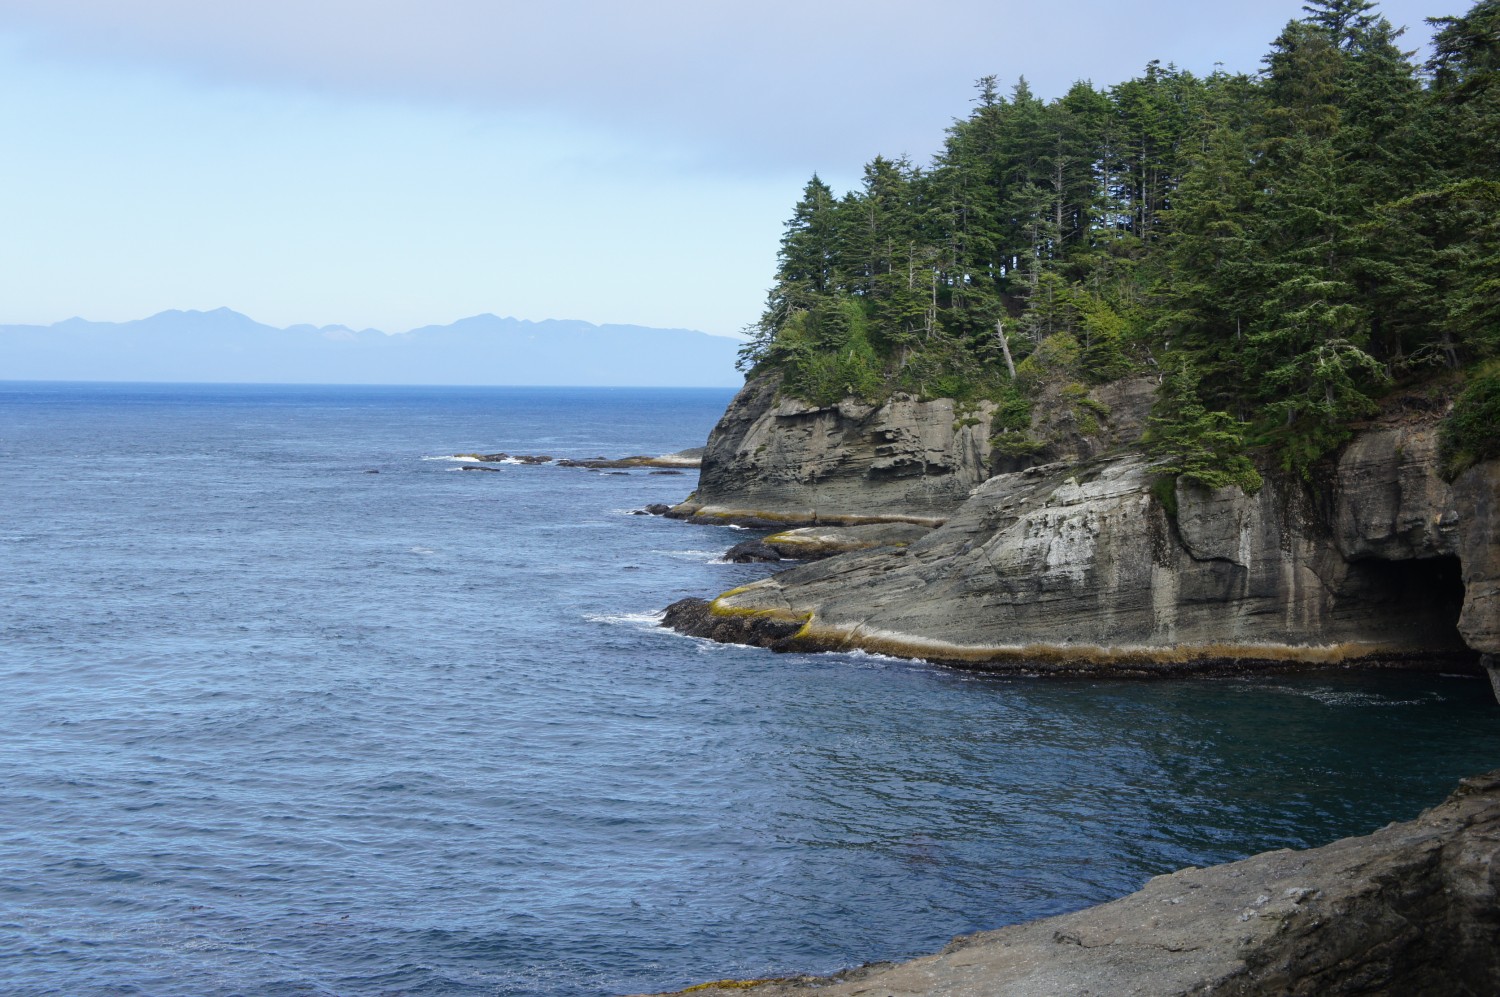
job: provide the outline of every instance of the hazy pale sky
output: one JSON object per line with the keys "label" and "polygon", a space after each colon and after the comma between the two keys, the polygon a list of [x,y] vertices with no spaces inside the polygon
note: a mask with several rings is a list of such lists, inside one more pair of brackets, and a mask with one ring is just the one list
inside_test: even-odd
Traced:
{"label": "hazy pale sky", "polygon": [[[169,308],[232,307],[268,324],[337,323],[396,331],[482,312],[736,332],[759,314],[783,221],[813,170],[844,190],[877,152],[927,162],[951,119],[966,113],[978,76],[1026,77],[1041,96],[1057,97],[1078,77],[1102,87],[1133,76],[1153,57],[1197,71],[1255,71],[1272,38],[1300,11],[1300,0],[1265,0],[1261,3],[937,0],[920,7],[883,0],[762,0],[758,3],[457,0],[0,0],[0,323],[133,319]],[[1463,13],[1469,0],[1388,0],[1379,7],[1416,49],[1430,36],[1423,17]]]}

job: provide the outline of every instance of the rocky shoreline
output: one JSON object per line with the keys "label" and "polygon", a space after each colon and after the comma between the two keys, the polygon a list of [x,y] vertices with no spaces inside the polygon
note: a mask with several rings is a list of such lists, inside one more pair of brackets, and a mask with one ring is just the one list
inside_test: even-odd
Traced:
{"label": "rocky shoreline", "polygon": [[[796,561],[795,567],[712,597],[682,599],[667,608],[661,625],[697,637],[782,651],[869,651],[980,671],[1035,675],[1157,678],[1357,666],[1487,672],[1500,699],[1500,462],[1480,463],[1450,484],[1439,476],[1434,406],[1396,404],[1357,432],[1315,483],[1270,474],[1256,495],[1164,478],[1138,447],[1156,386],[1145,377],[1091,390],[1088,421],[1066,406],[1038,410],[1030,434],[1047,445],[1028,460],[1008,458],[989,434],[990,408],[897,397],[880,406],[851,402],[817,408],[780,396],[774,376],[748,382],[708,439],[697,492],[665,514],[678,519],[781,530],[735,547],[731,560]],[[702,984],[693,993],[940,995],[1474,995],[1500,991],[1500,772],[1467,780],[1447,802],[1409,823],[1304,852],[1276,851],[1212,869],[1188,869],[1152,880],[1138,894],[1082,912],[958,939],[940,954],[897,965],[868,966],[829,977]]]}
{"label": "rocky shoreline", "polygon": [[[1175,675],[1350,664],[1477,671],[1500,652],[1500,463],[1480,464],[1450,485],[1437,474],[1437,416],[1429,407],[1396,412],[1361,429],[1316,484],[1269,474],[1256,495],[1165,479],[1137,447],[1155,386],[1146,378],[1101,387],[1092,410],[1107,414],[1085,435],[1066,411],[1032,432],[1053,441],[1044,462],[1024,467],[978,446],[987,411],[898,398],[880,407],[849,403],[817,409],[777,396],[774,377],[749,381],[707,441],[697,493],[666,514],[700,523],[731,523],[783,530],[742,551],[749,560],[797,559],[804,563],[738,589],[671,607],[666,624],[694,636],[783,650],[862,650],[981,670],[1049,674]],[[895,528],[910,531],[897,538],[866,532]]]}
{"label": "rocky shoreline", "polygon": [[679,993],[771,997],[879,995],[883,997],[1126,997],[1285,997],[1387,994],[1409,997],[1485,997],[1500,988],[1500,770],[1464,780],[1446,801],[1409,822],[1305,851],[1277,850],[1229,864],[1159,876],[1128,897],[1077,912],[958,938],[939,953],[900,964],[876,963],[829,977],[707,983]]}

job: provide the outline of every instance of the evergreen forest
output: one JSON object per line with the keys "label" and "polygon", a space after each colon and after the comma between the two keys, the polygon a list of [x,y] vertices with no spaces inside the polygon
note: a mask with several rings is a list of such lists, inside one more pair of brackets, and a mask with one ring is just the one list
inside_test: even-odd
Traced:
{"label": "evergreen forest", "polygon": [[1039,99],[1022,79],[1004,92],[994,76],[979,80],[970,113],[953,123],[930,166],[878,156],[864,167],[862,187],[841,195],[813,175],[786,225],[767,305],[740,357],[743,370],[782,373],[784,391],[821,405],[853,395],[876,401],[894,392],[997,402],[995,446],[1016,456],[1040,445],[1027,434],[1044,385],[1080,399],[1089,387],[1133,374],[1155,374],[1160,386],[1147,442],[1172,471],[1212,485],[1258,486],[1256,465],[1305,476],[1395,393],[1423,395],[1449,412],[1442,440],[1449,474],[1500,453],[1500,2],[1479,0],[1462,16],[1434,17],[1431,58],[1420,64],[1372,0],[1316,0],[1271,43],[1260,73],[1198,75],[1153,60],[1138,77],[1101,90],[1081,81],[1056,100]]}

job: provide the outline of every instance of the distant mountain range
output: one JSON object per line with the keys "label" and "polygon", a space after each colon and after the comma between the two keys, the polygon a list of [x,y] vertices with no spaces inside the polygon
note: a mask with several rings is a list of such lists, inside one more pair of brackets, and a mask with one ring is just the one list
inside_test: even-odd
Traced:
{"label": "distant mountain range", "polygon": [[689,330],[594,324],[572,320],[526,321],[487,314],[392,335],[373,329],[355,331],[343,326],[268,327],[226,307],[211,311],[166,311],[144,319],[120,323],[94,322],[74,318],[48,326],[0,325],[0,380],[49,380],[473,385],[734,386],[742,381],[733,364],[740,341]]}

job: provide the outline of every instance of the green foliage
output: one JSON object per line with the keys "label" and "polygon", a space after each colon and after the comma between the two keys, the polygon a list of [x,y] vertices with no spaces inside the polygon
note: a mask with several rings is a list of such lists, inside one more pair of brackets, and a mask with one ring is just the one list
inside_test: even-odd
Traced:
{"label": "green foliage", "polygon": [[868,338],[866,321],[861,304],[852,298],[822,302],[812,310],[795,312],[782,328],[776,342],[776,353],[787,374],[785,387],[792,394],[818,405],[831,405],[846,397],[878,400],[884,387],[880,361]]}
{"label": "green foliage", "polygon": [[1008,90],[988,76],[929,166],[878,156],[867,164],[858,188],[838,196],[816,175],[805,185],[783,232],[774,284],[741,356],[742,369],[782,371],[786,391],[824,405],[850,395],[874,400],[896,391],[998,402],[997,437],[1006,447],[1026,449],[1031,399],[1061,397],[1084,432],[1101,420],[1077,391],[1155,367],[1168,381],[1150,427],[1152,445],[1188,480],[1255,487],[1249,445],[1267,465],[1305,476],[1349,435],[1391,381],[1442,367],[1457,371],[1500,355],[1500,0],[1478,0],[1461,16],[1434,18],[1433,56],[1422,75],[1372,0],[1308,0],[1303,18],[1290,22],[1270,44],[1263,73],[1197,75],[1157,62],[1106,90],[1077,82],[1060,100],[1042,100],[1021,80]]}
{"label": "green foliage", "polygon": [[1046,447],[1045,441],[1038,440],[1024,432],[1007,432],[992,436],[989,443],[993,450],[1003,456],[1013,458],[1026,458],[1034,456]]}
{"label": "green foliage", "polygon": [[1042,340],[1031,354],[1017,366],[1017,379],[1022,389],[1030,391],[1047,381],[1068,377],[1076,372],[1081,353],[1077,340],[1069,333],[1057,333]]}
{"label": "green foliage", "polygon": [[1085,436],[1095,436],[1100,430],[1100,419],[1107,419],[1110,413],[1107,406],[1088,396],[1088,386],[1075,382],[1063,386],[1060,392],[1060,397],[1073,416],[1078,432]]}
{"label": "green foliage", "polygon": [[1244,452],[1245,428],[1226,412],[1206,410],[1198,398],[1196,373],[1188,363],[1178,363],[1165,379],[1152,415],[1146,441],[1149,452],[1166,460],[1161,468],[1163,474],[1180,477],[1213,488],[1236,486],[1250,495],[1259,490],[1263,480]]}
{"label": "green foliage", "polygon": [[1439,454],[1444,475],[1450,481],[1475,464],[1500,457],[1500,361],[1492,361],[1475,370],[1440,429]]}
{"label": "green foliage", "polygon": [[1176,494],[1177,474],[1166,474],[1153,479],[1150,488],[1150,493],[1152,497],[1166,512],[1169,517],[1175,519],[1178,514],[1178,504]]}
{"label": "green foliage", "polygon": [[1011,386],[997,401],[997,406],[992,419],[992,425],[997,429],[1015,431],[1024,431],[1030,428],[1032,417],[1032,404],[1020,391]]}

